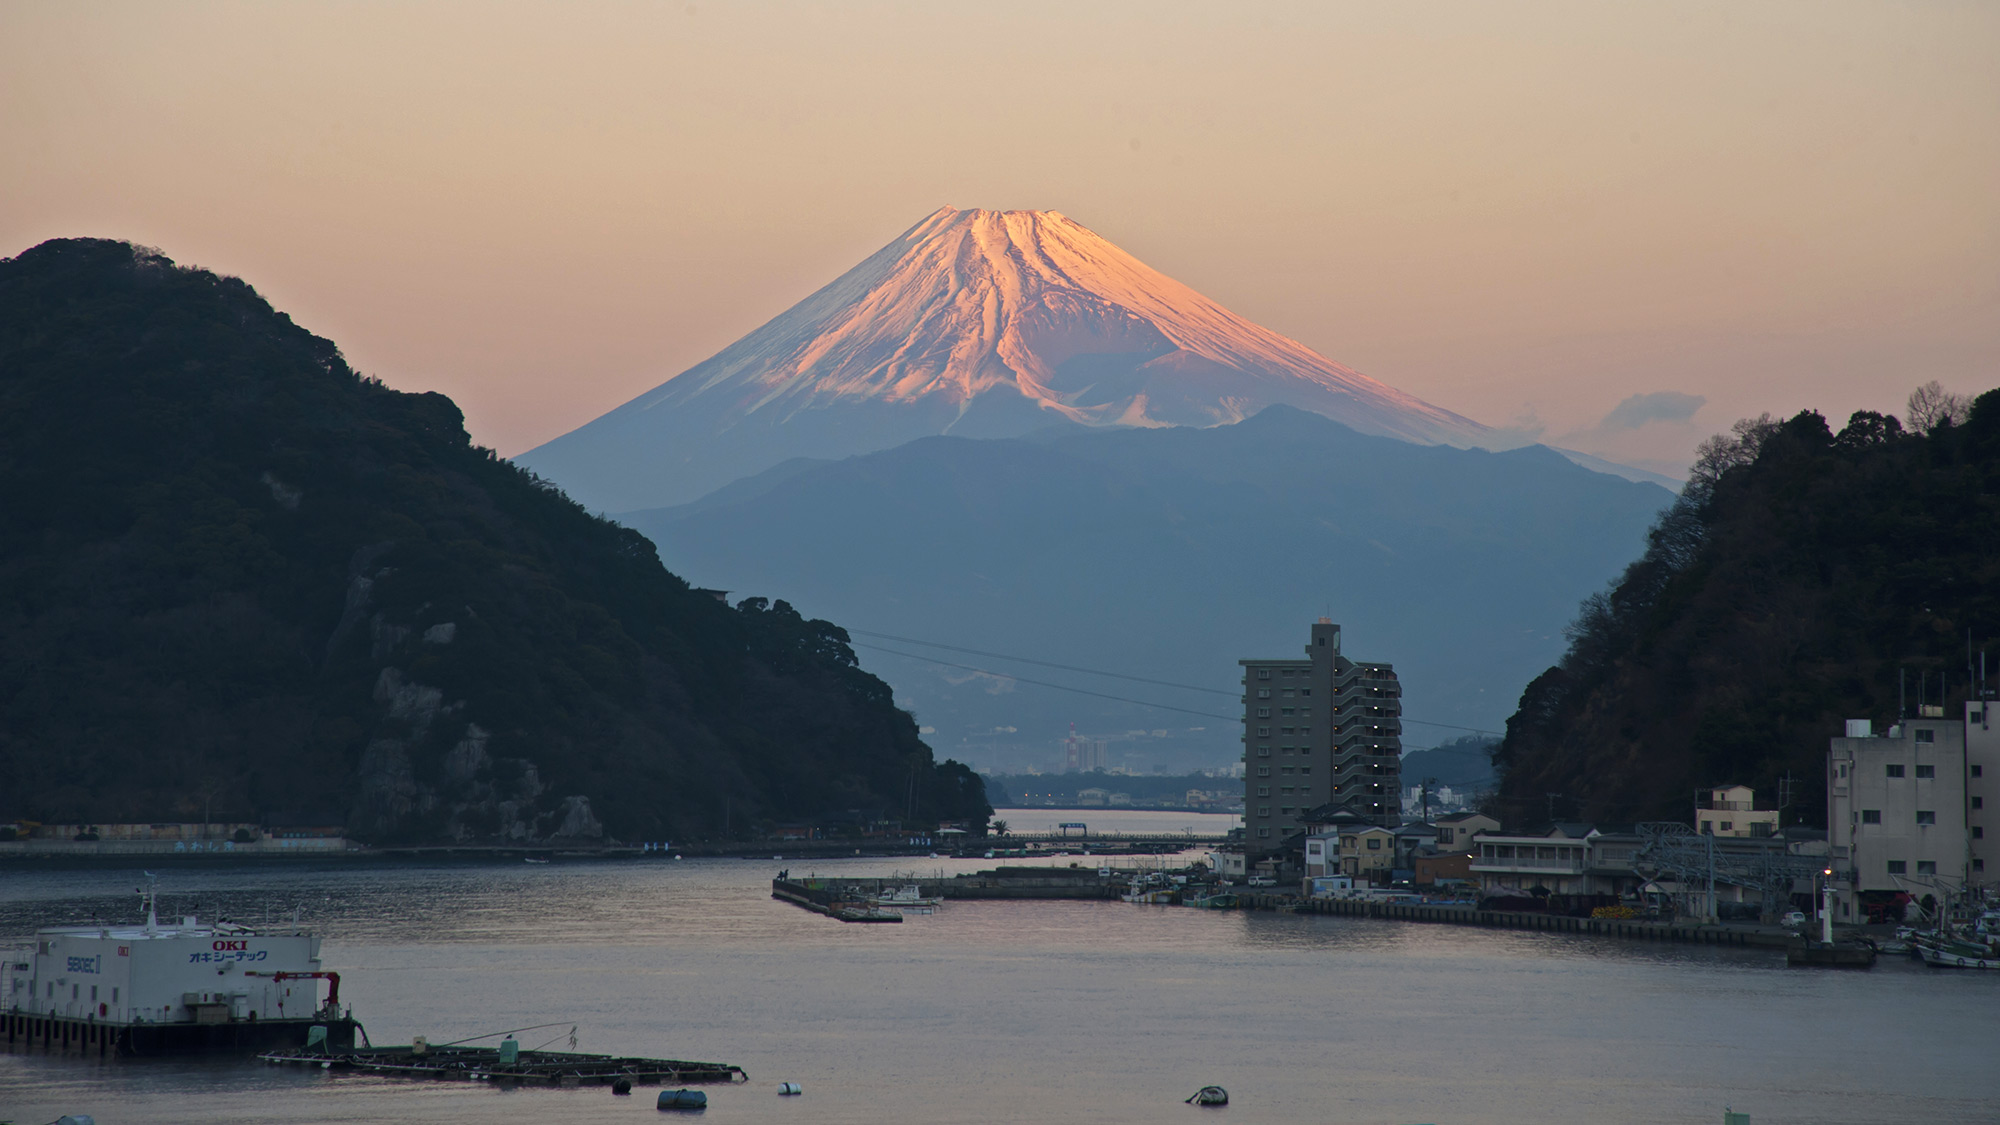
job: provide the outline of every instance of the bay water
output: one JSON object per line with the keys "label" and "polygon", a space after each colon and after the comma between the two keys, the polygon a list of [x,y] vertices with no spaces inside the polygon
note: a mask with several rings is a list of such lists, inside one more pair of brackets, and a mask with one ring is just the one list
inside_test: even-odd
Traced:
{"label": "bay water", "polygon": [[[769,898],[773,874],[949,873],[992,866],[992,860],[759,859],[412,865],[370,862],[170,868],[162,872],[163,915],[192,912],[250,923],[299,915],[325,935],[324,957],[375,1043],[443,1042],[508,1028],[553,1024],[520,1040],[588,1051],[724,1062],[746,1068],[748,1085],[712,1088],[704,1121],[897,1124],[1000,1122],[1720,1122],[1725,1105],[1769,1123],[2000,1122],[2000,976],[1935,970],[1895,958],[1867,972],[1787,969],[1779,952],[1654,944],[1396,922],[1092,902],[959,902],[897,925],[847,925]],[[0,1054],[0,1121],[39,1125],[65,1113],[92,1113],[101,1125],[149,1122],[581,1122],[658,1120],[653,1090],[509,1088],[298,1070],[233,1059],[82,1060],[22,1051]],[[39,925],[136,918],[138,868],[0,871],[0,948],[23,948]],[[1181,1101],[1207,1083],[1229,1088],[1230,1107],[1203,1111]],[[802,1083],[803,1097],[779,1097],[779,1081]]]}

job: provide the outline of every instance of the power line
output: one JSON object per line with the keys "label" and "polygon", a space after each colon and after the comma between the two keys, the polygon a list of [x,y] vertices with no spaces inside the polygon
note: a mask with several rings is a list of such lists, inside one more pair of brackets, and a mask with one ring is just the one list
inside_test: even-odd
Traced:
{"label": "power line", "polygon": [[[1127,703],[1149,708],[1218,719],[1234,723],[1243,721],[1241,716],[1204,712],[1041,681],[916,654],[903,652],[861,642],[849,641],[852,646],[1023,683],[1109,700]],[[1404,751],[1437,749],[1435,747],[1405,747]]]}
{"label": "power line", "polygon": [[1159,709],[1235,722],[1240,722],[1240,716],[1204,712],[1041,681],[911,653],[902,652],[860,642],[849,642],[854,646],[977,673],[1072,693]]}
{"label": "power line", "polygon": [[[1228,691],[1083,667],[899,636],[849,628],[849,635],[865,636],[1003,660],[1129,681],[1239,698],[1241,691]],[[1032,680],[912,654],[857,643],[857,647],[864,647],[916,659],[1013,679],[1042,686],[1150,706],[1159,705]],[[1401,722],[1501,737],[1503,732],[1432,722],[1399,716]],[[1190,711],[1188,713],[1239,721],[1241,716],[1219,716],[1204,712]],[[1167,706],[1167,710],[1186,710]]]}

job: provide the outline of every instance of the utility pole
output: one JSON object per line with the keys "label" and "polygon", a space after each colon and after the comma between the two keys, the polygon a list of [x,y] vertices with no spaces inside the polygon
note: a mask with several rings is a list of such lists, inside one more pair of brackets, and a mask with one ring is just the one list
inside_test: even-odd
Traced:
{"label": "utility pole", "polygon": [[1554,824],[1554,801],[1564,795],[1558,792],[1546,792],[1545,795],[1547,802],[1547,814],[1549,822],[1552,828]]}

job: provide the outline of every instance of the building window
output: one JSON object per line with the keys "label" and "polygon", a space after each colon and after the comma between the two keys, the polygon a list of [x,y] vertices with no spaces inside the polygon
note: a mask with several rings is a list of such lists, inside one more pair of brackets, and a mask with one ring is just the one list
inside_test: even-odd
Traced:
{"label": "building window", "polygon": [[1256,834],[1261,838],[1268,838],[1270,834],[1270,829],[1267,827],[1259,827]]}
{"label": "building window", "polygon": [[1367,842],[1367,845],[1370,850],[1380,850],[1381,846],[1381,841],[1379,837],[1370,837]]}
{"label": "building window", "polygon": [[1723,832],[1728,832],[1733,831],[1733,821],[1721,821],[1719,824],[1719,830]]}
{"label": "building window", "polygon": [[1271,693],[1270,689],[1257,689],[1256,698],[1261,699],[1267,699],[1271,698]]}
{"label": "building window", "polygon": [[1903,764],[1885,764],[1885,775],[1890,778],[1901,778],[1905,776]]}
{"label": "building window", "polygon": [[1891,875],[1901,875],[1906,873],[1906,862],[1902,860],[1889,860],[1886,865],[1887,873]]}
{"label": "building window", "polygon": [[1914,735],[1914,742],[1921,744],[1935,743],[1935,733],[1934,729],[1926,728],[1920,728],[1915,730]]}
{"label": "building window", "polygon": [[1915,776],[1919,779],[1935,779],[1935,765],[1919,764],[1915,766]]}
{"label": "building window", "polygon": [[1983,839],[1983,826],[1973,826],[1971,830],[1972,838],[1977,839]]}
{"label": "building window", "polygon": [[1294,807],[1290,806],[1281,806],[1281,815],[1290,816],[1294,813]]}
{"label": "building window", "polygon": [[1258,816],[1268,818],[1271,814],[1271,807],[1268,805],[1260,805],[1258,808]]}
{"label": "building window", "polygon": [[1283,697],[1290,698],[1295,694],[1294,689],[1284,689],[1281,693]]}
{"label": "building window", "polygon": [[1975,858],[1972,862],[1973,871],[1985,871],[1984,859]]}
{"label": "building window", "polygon": [[1257,673],[1257,678],[1266,680],[1271,678],[1271,671],[1268,669],[1259,669]]}
{"label": "building window", "polygon": [[1937,870],[1937,866],[1935,861],[1920,861],[1917,861],[1917,873],[1921,875],[1935,875]]}
{"label": "building window", "polygon": [[1866,824],[1881,824],[1881,814],[1880,810],[1872,809],[1861,810],[1861,823]]}
{"label": "building window", "polygon": [[1311,688],[1299,688],[1299,696],[1310,696]]}
{"label": "building window", "polygon": [[1977,764],[1973,764],[1970,769],[1971,776],[1974,778],[1979,778],[1983,776],[1983,767]]}
{"label": "building window", "polygon": [[1294,767],[1281,767],[1281,774],[1289,775],[1294,773]]}
{"label": "building window", "polygon": [[1976,810],[1983,808],[1983,797],[1977,796],[1971,797],[1971,807]]}
{"label": "building window", "polygon": [[1270,736],[1271,727],[1267,726],[1259,726],[1257,729],[1257,735],[1260,737],[1266,737]]}
{"label": "building window", "polygon": [[1281,707],[1280,712],[1281,716],[1289,716],[1295,714],[1295,708]]}
{"label": "building window", "polygon": [[1259,786],[1257,789],[1257,797],[1269,797],[1269,786]]}
{"label": "building window", "polygon": [[1257,767],[1257,772],[1256,776],[1262,777],[1266,777],[1270,776],[1270,767],[1266,765],[1261,765]]}
{"label": "building window", "polygon": [[1311,735],[1311,728],[1309,727],[1302,726],[1298,728],[1297,734],[1303,737],[1307,737]]}
{"label": "building window", "polygon": [[1297,771],[1302,775],[1310,774],[1311,770],[1311,766],[1300,766]]}
{"label": "building window", "polygon": [[1934,825],[1936,822],[1936,814],[1934,810],[1916,810],[1916,823],[1919,825]]}

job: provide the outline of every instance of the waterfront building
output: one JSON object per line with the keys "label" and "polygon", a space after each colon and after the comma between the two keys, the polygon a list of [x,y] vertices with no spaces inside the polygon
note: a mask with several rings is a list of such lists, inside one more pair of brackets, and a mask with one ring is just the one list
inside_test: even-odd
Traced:
{"label": "waterfront building", "polygon": [[2000,861],[1995,839],[1988,835],[1990,802],[2000,798],[2000,732],[1992,728],[1989,700],[1965,702],[1962,719],[1944,719],[1942,707],[1921,707],[1919,717],[1894,724],[1878,735],[1869,720],[1848,720],[1844,735],[1832,739],[1826,763],[1828,845],[1839,918],[1850,919],[1894,902],[1931,895],[1940,901],[1961,891],[1994,887]]}
{"label": "waterfront building", "polygon": [[1485,814],[1476,812],[1467,812],[1439,817],[1435,821],[1437,836],[1436,845],[1440,852],[1470,853],[1474,845],[1474,838],[1481,833],[1498,833],[1501,827],[1499,820]]}
{"label": "waterfront building", "polygon": [[1303,831],[1308,813],[1330,804],[1377,826],[1392,827],[1400,820],[1400,687],[1390,664],[1352,661],[1341,652],[1341,627],[1324,617],[1312,626],[1304,659],[1242,660],[1243,678],[1246,845],[1255,850],[1275,850]]}
{"label": "waterfront building", "polygon": [[1641,840],[1630,832],[1606,832],[1585,824],[1559,824],[1542,835],[1507,835],[1483,832],[1476,837],[1467,871],[1479,882],[1482,895],[1527,897],[1535,894],[1537,888],[1547,895],[1624,897],[1639,890],[1643,880],[1633,865]]}
{"label": "waterfront building", "polygon": [[1403,824],[1394,829],[1395,853],[1395,868],[1407,869],[1412,867],[1414,858],[1417,854],[1435,850],[1438,837],[1438,830],[1435,825],[1419,822]]}
{"label": "waterfront building", "polygon": [[1304,838],[1303,849],[1305,876],[1309,879],[1318,878],[1341,873],[1341,838],[1338,830],[1311,832]]}
{"label": "waterfront building", "polygon": [[1697,797],[1695,812],[1696,829],[1698,833],[1733,837],[1770,836],[1778,832],[1780,813],[1775,809],[1756,809],[1755,790],[1745,785],[1727,784],[1702,790]]}
{"label": "waterfront building", "polygon": [[1378,884],[1388,882],[1396,863],[1395,830],[1374,825],[1342,831],[1340,835],[1340,851],[1341,873]]}

